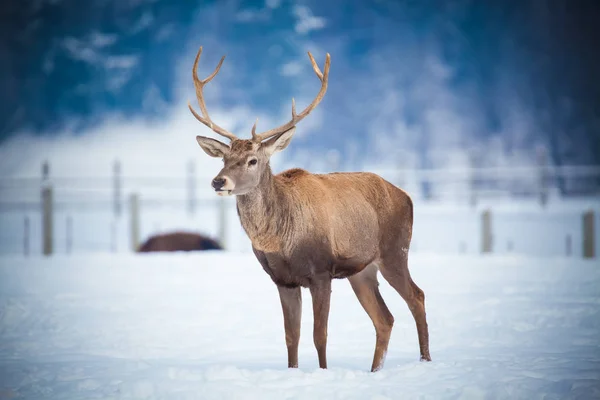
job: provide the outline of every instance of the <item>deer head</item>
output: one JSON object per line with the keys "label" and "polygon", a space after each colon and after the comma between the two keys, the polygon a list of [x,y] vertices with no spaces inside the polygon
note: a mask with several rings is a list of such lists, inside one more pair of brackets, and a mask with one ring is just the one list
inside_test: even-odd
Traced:
{"label": "deer head", "polygon": [[210,118],[204,101],[203,92],[204,85],[211,81],[218,73],[225,58],[223,56],[213,73],[203,80],[198,79],[197,68],[202,51],[200,46],[193,65],[193,79],[196,91],[197,100],[203,116],[197,113],[188,102],[188,106],[195,118],[218,134],[229,139],[229,144],[210,138],[198,135],[196,139],[201,148],[211,157],[222,158],[224,162],[224,167],[212,181],[212,186],[218,195],[243,195],[258,187],[266,171],[270,174],[269,161],[273,154],[286,148],[290,142],[295,132],[295,125],[309,114],[320,102],[324,96],[327,88],[330,65],[330,54],[327,55],[323,74],[309,51],[308,54],[313,68],[321,83],[321,88],[316,97],[301,113],[297,114],[294,99],[292,99],[292,116],[291,120],[280,126],[261,133],[256,133],[258,120],[252,125],[252,139],[240,139],[235,135],[215,124]]}

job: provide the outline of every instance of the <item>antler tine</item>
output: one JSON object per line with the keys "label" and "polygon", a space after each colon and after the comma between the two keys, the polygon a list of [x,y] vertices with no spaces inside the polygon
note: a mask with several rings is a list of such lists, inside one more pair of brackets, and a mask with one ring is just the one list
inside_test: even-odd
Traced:
{"label": "antler tine", "polygon": [[[308,55],[310,59],[313,69],[321,81],[322,83],[323,79],[323,75],[320,70],[314,58],[310,52],[308,52]],[[326,63],[326,69],[328,68],[329,56],[329,54],[327,54]]]}
{"label": "antler tine", "polygon": [[326,53],[326,59],[323,73],[322,73],[312,55],[309,51],[308,54],[314,71],[322,84],[321,89],[311,104],[304,109],[300,114],[296,114],[295,103],[294,99],[292,97],[292,119],[285,124],[257,135],[254,131],[256,126],[253,129],[253,140],[259,142],[284,132],[290,129],[309,114],[321,101],[325,94],[328,86],[328,79],[330,67],[330,54]]}
{"label": "antler tine", "polygon": [[257,124],[258,122],[258,118],[257,118],[252,128],[252,130],[251,132],[253,140],[257,140],[256,131]]}
{"label": "antler tine", "polygon": [[194,61],[192,74],[196,93],[197,100],[203,116],[199,115],[192,107],[190,102],[188,100],[188,107],[196,119],[211,129],[218,134],[228,138],[232,141],[238,139],[234,134],[217,125],[211,120],[206,107],[203,95],[203,91],[204,85],[211,81],[218,73],[224,61],[225,56],[223,56],[212,74],[203,80],[200,80],[197,73],[197,69],[200,57],[202,53],[203,48],[201,45]]}

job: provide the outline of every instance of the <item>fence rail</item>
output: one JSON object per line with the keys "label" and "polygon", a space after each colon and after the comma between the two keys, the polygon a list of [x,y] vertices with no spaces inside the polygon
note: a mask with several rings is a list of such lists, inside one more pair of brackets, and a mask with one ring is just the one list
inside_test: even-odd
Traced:
{"label": "fence rail", "polygon": [[[459,168],[436,170],[381,169],[371,171],[408,190],[416,204],[413,249],[428,251],[476,252],[532,252],[570,256],[595,257],[599,237],[595,234],[600,202],[600,166],[551,166],[540,165],[496,168]],[[233,199],[218,198],[209,190],[210,175],[198,174],[193,163],[185,163],[181,176],[127,176],[121,168],[119,162],[115,162],[109,176],[83,177],[71,176],[51,177],[49,163],[43,163],[41,177],[0,177],[0,253],[21,252],[26,255],[35,253],[34,249],[39,248],[39,253],[50,255],[64,248],[68,252],[85,250],[104,251],[134,250],[145,236],[162,230],[187,229],[200,230],[217,238],[228,248],[248,248],[248,242],[238,223]],[[559,186],[582,180],[588,182],[584,196],[564,195]],[[57,248],[57,239],[64,243]],[[537,235],[541,244],[535,242]]]}

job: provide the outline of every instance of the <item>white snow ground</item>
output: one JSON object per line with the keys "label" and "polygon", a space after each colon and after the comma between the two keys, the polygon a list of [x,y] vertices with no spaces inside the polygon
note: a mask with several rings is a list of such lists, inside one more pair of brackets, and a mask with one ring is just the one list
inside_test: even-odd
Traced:
{"label": "white snow ground", "polygon": [[296,399],[600,399],[600,269],[597,262],[555,258],[412,255],[410,264],[413,278],[425,290],[433,363],[419,363],[416,329],[406,305],[386,282],[381,283],[382,293],[396,320],[385,367],[378,373],[368,372],[374,347],[374,328],[344,279],[333,283],[328,352],[329,370],[319,370],[312,342],[312,316],[309,293],[305,291],[299,370],[288,370],[280,306],[276,289],[252,255],[217,252],[197,254],[105,254],[59,255],[46,259],[7,256],[0,258],[0,399]]}

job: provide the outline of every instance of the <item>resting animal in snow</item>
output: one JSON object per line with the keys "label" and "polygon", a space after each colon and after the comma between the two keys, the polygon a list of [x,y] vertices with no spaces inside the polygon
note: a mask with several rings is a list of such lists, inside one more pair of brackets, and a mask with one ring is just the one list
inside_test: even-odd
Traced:
{"label": "resting animal in snow", "polygon": [[174,232],[172,233],[160,234],[149,237],[139,248],[137,252],[162,252],[185,251],[194,251],[220,249],[222,248],[216,241],[212,239],[199,234],[186,232]]}

